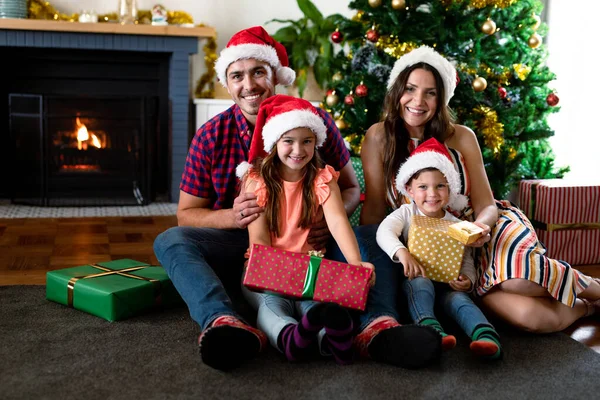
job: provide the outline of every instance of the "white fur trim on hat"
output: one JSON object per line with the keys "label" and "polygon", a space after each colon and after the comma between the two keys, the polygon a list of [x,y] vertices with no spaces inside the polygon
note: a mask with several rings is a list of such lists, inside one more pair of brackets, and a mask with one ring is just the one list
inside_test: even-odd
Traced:
{"label": "white fur trim on hat", "polygon": [[450,191],[450,197],[448,206],[457,211],[463,210],[468,204],[468,198],[460,193],[461,189],[460,177],[453,164],[445,155],[435,151],[424,151],[410,156],[406,162],[399,169],[396,179],[396,188],[404,195],[410,197],[406,189],[406,185],[410,178],[417,172],[426,168],[435,168],[443,174],[448,182]]}
{"label": "white fur trim on hat", "polygon": [[262,131],[264,146],[264,150],[268,153],[283,134],[293,129],[305,127],[310,129],[316,134],[316,147],[322,146],[326,139],[326,127],[321,117],[310,110],[303,109],[290,111],[276,115],[269,119],[265,124]]}
{"label": "white fur trim on hat", "polygon": [[456,70],[451,63],[432,48],[428,46],[421,46],[399,58],[395,63],[388,79],[387,90],[390,90],[399,74],[405,69],[413,65],[421,62],[429,64],[437,70],[441,77],[444,84],[445,94],[445,104],[448,104],[454,93],[456,86]]}
{"label": "white fur trim on hat", "polygon": [[242,44],[228,47],[222,50],[219,57],[215,63],[215,69],[219,82],[225,87],[227,87],[227,78],[226,73],[229,66],[236,61],[243,59],[256,59],[267,63],[276,70],[277,83],[287,86],[293,84],[295,80],[295,71],[288,67],[282,67],[275,48],[266,44],[253,44]]}
{"label": "white fur trim on hat", "polygon": [[245,161],[241,162],[236,168],[236,176],[241,179],[244,177],[249,170],[251,166],[249,162]]}

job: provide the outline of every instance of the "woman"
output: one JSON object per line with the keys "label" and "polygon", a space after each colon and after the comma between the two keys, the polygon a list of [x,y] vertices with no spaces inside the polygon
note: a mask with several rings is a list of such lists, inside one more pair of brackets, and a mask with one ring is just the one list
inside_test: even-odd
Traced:
{"label": "woman", "polygon": [[[482,155],[474,132],[467,127],[453,123],[448,104],[456,87],[456,71],[448,61],[428,46],[423,46],[399,58],[395,64],[388,82],[388,91],[384,105],[384,121],[375,124],[367,131],[361,152],[366,188],[366,196],[361,215],[361,224],[379,224],[388,212],[388,207],[397,208],[405,201],[395,188],[395,173],[414,147],[421,141],[434,137],[446,144],[462,177],[462,192],[470,198],[470,206],[458,216],[472,221],[484,229],[484,236],[470,246],[482,248],[481,273],[477,293],[481,296],[484,307],[509,323],[527,331],[543,333],[563,330],[578,319],[600,311],[600,283],[572,268],[565,262],[549,259],[543,255],[545,251],[539,242],[530,223],[520,211],[506,202],[495,202],[484,168]],[[518,252],[509,259],[507,245]],[[512,240],[518,236],[518,242]]]}

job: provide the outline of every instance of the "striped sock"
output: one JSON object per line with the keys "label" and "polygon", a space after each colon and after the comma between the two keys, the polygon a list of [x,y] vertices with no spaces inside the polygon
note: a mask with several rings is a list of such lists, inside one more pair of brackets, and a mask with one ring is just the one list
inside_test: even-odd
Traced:
{"label": "striped sock", "polygon": [[437,319],[433,318],[426,318],[419,322],[420,325],[424,325],[432,327],[438,331],[442,337],[442,350],[446,351],[452,349],[456,346],[456,340],[455,336],[447,334]]}
{"label": "striped sock", "polygon": [[481,325],[475,328],[471,337],[472,341],[470,345],[471,351],[477,355],[485,359],[494,360],[500,359],[502,355],[502,350],[498,333],[497,333],[493,327],[489,326],[481,326]]}
{"label": "striped sock", "polygon": [[315,342],[318,333],[323,327],[321,315],[324,304],[317,304],[310,309],[302,318],[300,323],[286,325],[280,333],[278,339],[278,347],[282,350],[289,361],[295,361],[304,357],[308,354],[310,346]]}
{"label": "striped sock", "polygon": [[337,364],[342,365],[346,365],[352,363],[353,359],[353,350],[352,346],[353,334],[353,323],[352,318],[346,309],[336,304],[331,303],[326,305],[323,316],[326,334],[324,336],[322,342],[322,346],[328,350],[333,356]]}

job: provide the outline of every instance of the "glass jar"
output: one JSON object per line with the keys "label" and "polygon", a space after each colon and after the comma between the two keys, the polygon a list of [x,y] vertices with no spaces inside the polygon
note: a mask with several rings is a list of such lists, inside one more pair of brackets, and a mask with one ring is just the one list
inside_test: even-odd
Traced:
{"label": "glass jar", "polygon": [[119,0],[118,15],[120,24],[133,24],[136,22],[138,9],[137,4],[137,0]]}

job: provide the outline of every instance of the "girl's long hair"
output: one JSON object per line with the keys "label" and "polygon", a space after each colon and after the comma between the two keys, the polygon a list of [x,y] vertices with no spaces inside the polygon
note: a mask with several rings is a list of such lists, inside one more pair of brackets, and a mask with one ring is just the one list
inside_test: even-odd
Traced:
{"label": "girl's long hair", "polygon": [[420,62],[404,69],[398,76],[393,85],[387,92],[384,102],[384,113],[383,118],[385,133],[385,142],[383,159],[384,175],[385,182],[389,182],[386,189],[388,197],[395,204],[389,204],[397,209],[403,202],[402,196],[399,196],[395,188],[395,178],[401,164],[405,162],[409,155],[408,145],[410,138],[409,133],[401,116],[401,107],[400,100],[406,89],[408,78],[414,69],[422,69],[432,72],[435,80],[437,99],[437,108],[432,118],[425,126],[423,141],[433,137],[443,143],[454,134],[454,117],[444,101],[446,95],[442,79],[438,71],[427,63]]}
{"label": "girl's long hair", "polygon": [[[283,181],[279,172],[282,163],[277,154],[277,149],[275,145],[270,153],[263,159],[257,158],[252,166],[256,172],[257,170],[264,181],[267,191],[267,200],[265,210],[265,214],[270,231],[275,233],[277,237],[280,237],[281,229],[279,221],[281,217],[280,213],[283,196]],[[306,229],[311,227],[317,214],[319,207],[314,190],[314,181],[317,175],[319,169],[323,169],[324,163],[315,149],[314,155],[310,162],[304,167],[305,172],[302,184],[302,207],[301,218],[297,227]]]}

